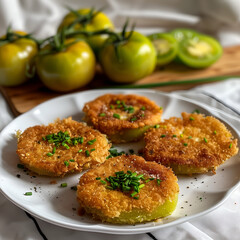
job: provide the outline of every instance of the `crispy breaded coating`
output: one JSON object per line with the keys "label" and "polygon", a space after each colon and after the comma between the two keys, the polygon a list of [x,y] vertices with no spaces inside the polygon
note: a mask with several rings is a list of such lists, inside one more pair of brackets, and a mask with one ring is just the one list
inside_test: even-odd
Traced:
{"label": "crispy breaded coating", "polygon": [[[58,120],[46,126],[42,125],[27,128],[18,138],[18,144],[17,153],[21,161],[27,168],[40,175],[55,176],[64,176],[66,173],[79,172],[104,162],[109,154],[108,150],[110,146],[105,136],[98,131],[93,129],[85,124],[72,120],[71,116],[68,119]],[[67,143],[67,146],[60,145],[56,147],[55,143],[49,143],[46,137],[47,135],[60,132],[60,131],[68,133],[72,139],[74,138],[83,137],[83,143],[76,142],[75,145]],[[92,140],[94,140],[92,144],[87,143]]]}
{"label": "crispy breaded coating", "polygon": [[[86,103],[83,109],[86,115],[85,119],[88,123],[92,125],[101,132],[107,135],[114,142],[122,142],[135,141],[139,139],[148,128],[157,124],[161,121],[162,109],[154,103],[154,102],[143,96],[134,95],[112,94],[105,94],[90,102]],[[140,131],[133,131],[138,130]]]}
{"label": "crispy breaded coating", "polygon": [[172,167],[176,174],[184,174],[201,173],[210,171],[214,172],[217,167],[238,152],[237,141],[227,129],[224,124],[217,119],[211,116],[205,116],[201,114],[191,114],[183,112],[182,114],[182,118],[173,117],[161,123],[160,127],[156,129],[151,129],[146,133],[144,138],[145,142],[144,155],[146,160],[151,161],[155,161],[164,165]]}
{"label": "crispy breaded coating", "polygon": [[[151,220],[171,214],[176,207],[179,188],[176,177],[170,168],[167,168],[154,162],[146,162],[142,157],[134,155],[122,155],[120,156],[109,159],[98,167],[93,168],[83,175],[80,179],[77,192],[77,197],[81,207],[89,214],[95,218],[107,222],[125,224],[132,224],[138,222],[153,221]],[[144,181],[152,177],[154,180],[144,182],[145,186],[139,191],[139,199],[135,199],[131,197],[129,192],[125,192],[118,190],[112,190],[105,188],[108,186],[95,178],[99,178],[104,179],[115,174],[116,172],[121,171],[127,172],[129,171],[144,175]],[[156,179],[162,179],[159,185]]]}

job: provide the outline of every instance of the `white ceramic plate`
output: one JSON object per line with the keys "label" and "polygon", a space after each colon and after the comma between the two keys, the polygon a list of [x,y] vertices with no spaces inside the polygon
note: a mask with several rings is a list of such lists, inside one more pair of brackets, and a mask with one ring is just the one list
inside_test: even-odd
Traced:
{"label": "white ceramic plate", "polygon": [[[76,120],[81,121],[83,114],[82,109],[85,103],[105,93],[133,93],[146,96],[164,108],[163,118],[168,118],[172,116],[179,116],[184,111],[189,112],[198,109],[207,115],[214,115],[218,113],[213,108],[210,113],[201,103],[194,104],[183,98],[150,90],[100,90],[98,91],[88,91],[64,96],[46,102],[13,120],[1,133],[0,138],[0,185],[2,193],[11,201],[18,206],[31,214],[48,222],[64,227],[72,229],[96,232],[119,234],[131,234],[142,233],[156,230],[162,228],[172,226],[184,222],[210,212],[222,204],[230,194],[240,184],[240,160],[239,155],[232,158],[218,168],[216,175],[210,174],[195,175],[191,177],[179,176],[179,182],[180,190],[178,206],[172,215],[156,222],[152,222],[144,224],[130,225],[115,225],[102,223],[83,216],[79,216],[77,212],[78,205],[75,194],[77,193],[69,188],[78,184],[80,175],[76,174],[62,178],[53,178],[36,176],[31,176],[17,167],[19,160],[16,154],[17,141],[15,135],[17,129],[22,131],[31,126],[42,124],[47,124],[53,121],[57,118],[63,118],[71,116]],[[116,147],[127,151],[130,148],[136,149],[140,148],[141,143],[135,143],[130,146],[122,144]],[[225,122],[235,137],[239,139],[239,135],[235,129]],[[68,183],[68,187],[60,189],[59,185],[64,182]],[[32,196],[25,196],[24,193],[32,190]],[[51,184],[50,181],[56,181],[56,184]],[[19,173],[20,178],[16,177]]]}

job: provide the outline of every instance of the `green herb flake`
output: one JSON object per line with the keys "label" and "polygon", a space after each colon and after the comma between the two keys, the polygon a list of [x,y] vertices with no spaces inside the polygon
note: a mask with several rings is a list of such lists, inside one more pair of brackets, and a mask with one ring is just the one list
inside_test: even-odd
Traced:
{"label": "green herb flake", "polygon": [[110,109],[114,109],[114,106],[112,105],[110,105]]}
{"label": "green herb flake", "polygon": [[189,136],[188,139],[192,139],[192,136]]}
{"label": "green herb flake", "polygon": [[180,134],[180,137],[183,138],[183,134]]}
{"label": "green herb flake", "polygon": [[32,196],[32,192],[25,192],[24,195],[27,196]]}
{"label": "green herb flake", "polygon": [[217,131],[215,129],[213,133],[216,135],[217,133]]}
{"label": "green herb flake", "polygon": [[83,149],[81,149],[77,151],[79,152],[77,153],[81,153],[83,150]]}
{"label": "green herb flake", "polygon": [[132,154],[134,154],[134,150],[133,149],[129,149],[129,153]]}
{"label": "green herb flake", "polygon": [[94,148],[89,151],[92,152],[96,150],[95,148]]}
{"label": "green herb flake", "polygon": [[47,155],[49,157],[53,156],[53,153],[49,152],[45,155]]}
{"label": "green herb flake", "polygon": [[133,117],[133,119],[132,117],[130,121],[133,122],[137,120],[137,117]]}
{"label": "green herb flake", "polygon": [[69,162],[68,161],[64,161],[64,165],[67,166],[69,166]]}
{"label": "green herb flake", "polygon": [[75,160],[73,159],[68,160],[71,162],[75,162]]}
{"label": "green herb flake", "polygon": [[143,105],[141,108],[142,111],[145,111],[146,109],[145,105],[144,107]]}
{"label": "green herb flake", "polygon": [[71,190],[77,191],[77,186],[73,186],[72,185]]}
{"label": "green herb flake", "polygon": [[88,158],[90,155],[90,154],[89,150],[87,150],[86,149],[85,154]]}
{"label": "green herb flake", "polygon": [[116,113],[114,113],[113,116],[115,118],[120,119],[120,115]]}
{"label": "green herb flake", "polygon": [[55,154],[56,150],[56,147],[53,147],[52,154]]}
{"label": "green herb flake", "polygon": [[93,143],[96,142],[96,137],[95,139],[88,141],[87,144],[91,145],[95,144]]}
{"label": "green herb flake", "polygon": [[232,143],[230,143],[229,147],[231,150],[232,146]]}
{"label": "green herb flake", "polygon": [[184,146],[188,146],[188,144],[187,143],[183,143]]}
{"label": "green herb flake", "polygon": [[159,186],[162,181],[161,179],[157,179],[157,183]]}
{"label": "green herb flake", "polygon": [[102,117],[106,116],[106,114],[104,113],[100,113],[99,116]]}
{"label": "green herb flake", "polygon": [[158,124],[153,127],[155,128],[160,128],[160,125]]}
{"label": "green herb flake", "polygon": [[61,183],[60,187],[67,187],[67,183]]}
{"label": "green herb flake", "polygon": [[192,116],[188,119],[192,121],[195,120],[194,117],[193,118]]}
{"label": "green herb flake", "polygon": [[100,180],[101,178],[102,177],[97,177],[96,180]]}
{"label": "green herb flake", "polygon": [[163,134],[159,137],[163,138],[166,137],[166,136],[167,135]]}
{"label": "green herb flake", "polygon": [[172,135],[173,138],[176,138],[178,136],[176,135]]}
{"label": "green herb flake", "polygon": [[118,100],[117,99],[116,104],[120,104],[121,102],[122,101]]}
{"label": "green herb flake", "polygon": [[21,169],[24,169],[24,165],[22,164],[17,164],[17,167]]}
{"label": "green herb flake", "polygon": [[204,140],[207,144],[208,140],[205,138],[204,139]]}
{"label": "green herb flake", "polygon": [[201,112],[197,109],[196,109],[191,113],[195,113],[199,114]]}
{"label": "green herb flake", "polygon": [[107,185],[107,182],[103,180],[100,180],[101,183],[105,185],[106,183]]}

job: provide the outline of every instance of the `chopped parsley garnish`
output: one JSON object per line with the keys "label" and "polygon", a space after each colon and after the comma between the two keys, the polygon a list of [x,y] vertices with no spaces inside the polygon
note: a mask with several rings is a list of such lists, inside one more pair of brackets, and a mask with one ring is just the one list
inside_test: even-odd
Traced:
{"label": "chopped parsley garnish", "polygon": [[199,114],[201,112],[197,109],[196,109],[191,113],[195,113]]}
{"label": "chopped parsley garnish", "polygon": [[94,148],[89,151],[92,152],[96,150],[95,148]]}
{"label": "chopped parsley garnish", "polygon": [[71,190],[77,191],[77,186],[73,186],[72,185]]}
{"label": "chopped parsley garnish", "polygon": [[232,148],[232,143],[230,143],[229,148]]}
{"label": "chopped parsley garnish", "polygon": [[106,116],[106,114],[104,113],[100,113],[99,116],[102,117]]}
{"label": "chopped parsley garnish", "polygon": [[188,146],[188,144],[187,143],[183,143],[184,146]]}
{"label": "chopped parsley garnish", "polygon": [[117,99],[116,104],[120,104],[121,102],[122,101],[118,100]]}
{"label": "chopped parsley garnish", "polygon": [[133,119],[132,117],[130,121],[133,122],[137,120],[137,117],[133,117]]}
{"label": "chopped parsley garnish", "polygon": [[75,160],[73,159],[68,160],[71,162],[75,162]]}
{"label": "chopped parsley garnish", "polygon": [[27,192],[23,195],[28,196],[32,196],[32,192]]}
{"label": "chopped parsley garnish", "polygon": [[85,154],[88,158],[90,155],[90,154],[89,150],[87,150],[86,149]]}
{"label": "chopped parsley garnish", "polygon": [[17,167],[21,169],[24,169],[24,165],[22,164],[17,164]]}
{"label": "chopped parsley garnish", "polygon": [[141,110],[145,111],[147,109],[145,108],[147,107],[143,106],[142,105]]}
{"label": "chopped parsley garnish", "polygon": [[60,187],[67,187],[67,183],[61,183]]}
{"label": "chopped parsley garnish", "polygon": [[67,166],[69,166],[69,162],[68,161],[64,161],[64,165]]}
{"label": "chopped parsley garnish", "polygon": [[83,149],[81,149],[77,151],[79,152],[77,153],[81,153],[83,150]]}
{"label": "chopped parsley garnish", "polygon": [[208,140],[205,138],[204,139],[204,140],[207,144]]}
{"label": "chopped parsley garnish", "polygon": [[192,121],[195,120],[194,117],[193,118],[192,116],[188,119]]}
{"label": "chopped parsley garnish", "polygon": [[48,141],[48,143],[52,143],[55,145],[52,151],[52,153],[47,153],[47,156],[51,156],[56,153],[56,148],[62,146],[67,149],[71,148],[69,146],[73,145],[82,144],[84,140],[83,137],[77,137],[71,138],[68,132],[67,131],[65,132],[59,131],[57,134],[53,133],[41,138],[45,141]]}
{"label": "chopped parsley garnish", "polygon": [[116,113],[114,113],[113,116],[115,118],[120,119],[120,115]]}
{"label": "chopped parsley garnish", "polygon": [[171,136],[174,138],[175,138],[178,136],[176,135]]}
{"label": "chopped parsley garnish", "polygon": [[158,124],[153,127],[155,128],[160,128],[160,125]]}
{"label": "chopped parsley garnish", "polygon": [[217,133],[217,131],[215,129],[214,132],[215,136]]}
{"label": "chopped parsley garnish", "polygon": [[95,141],[96,143],[96,139],[94,139],[89,141],[88,140],[87,144],[92,145]]}
{"label": "chopped parsley garnish", "polygon": [[125,154],[125,152],[124,151],[118,152],[118,150],[116,148],[112,147],[108,150],[110,154],[111,155],[107,156],[106,160],[107,159],[118,156]]}
{"label": "chopped parsley garnish", "polygon": [[159,186],[162,180],[158,179],[157,180],[157,183]]}
{"label": "chopped parsley garnish", "polygon": [[[140,198],[139,197],[139,194],[140,190],[146,185],[142,182],[145,181],[145,183],[150,182],[148,181],[153,180],[156,178],[150,178],[146,180],[145,179],[143,174],[139,174],[138,176],[136,172],[127,171],[125,174],[124,171],[118,171],[120,172],[115,172],[115,176],[110,176],[108,177],[103,180],[99,177],[96,178],[96,180],[100,180],[101,184],[107,185],[106,188],[112,190],[119,190],[123,192],[131,192],[130,196],[136,199]],[[156,179],[157,180],[157,184],[160,185],[161,180],[160,179]]]}
{"label": "chopped parsley garnish", "polygon": [[188,139],[192,139],[192,136],[189,136]]}
{"label": "chopped parsley garnish", "polygon": [[163,134],[159,137],[163,138],[167,136],[166,135]]}
{"label": "chopped parsley garnish", "polygon": [[129,149],[129,153],[132,154],[134,154],[134,150],[133,149]]}

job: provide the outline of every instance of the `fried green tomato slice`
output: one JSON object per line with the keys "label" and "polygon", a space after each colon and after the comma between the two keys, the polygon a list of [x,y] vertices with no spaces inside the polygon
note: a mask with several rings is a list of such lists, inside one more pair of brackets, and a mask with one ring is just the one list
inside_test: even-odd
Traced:
{"label": "fried green tomato slice", "polygon": [[105,94],[90,102],[86,103],[83,109],[85,113],[85,120],[91,125],[92,125],[101,132],[105,134],[110,138],[112,142],[116,143],[136,141],[143,137],[144,132],[150,128],[157,124],[161,121],[162,109],[154,103],[154,102],[143,96],[134,95],[112,94]]}
{"label": "fried green tomato slice", "polygon": [[86,125],[86,123],[82,123],[72,120],[72,118],[67,118],[62,120],[58,120],[46,126],[44,125],[39,125],[27,128],[19,137],[18,140],[17,153],[24,166],[30,170],[40,175],[53,176],[63,176],[68,173],[79,172],[104,162],[109,154],[108,150],[110,147],[106,136]]}
{"label": "fried green tomato slice", "polygon": [[145,145],[143,152],[144,152],[144,156],[147,161],[155,161],[166,166],[171,167],[176,174],[186,174],[190,175],[196,173],[204,173],[210,171],[214,173],[218,166],[231,157],[237,154],[238,150],[237,143],[237,139],[234,139],[230,131],[217,119],[211,116],[206,116],[195,113],[193,114],[182,112],[182,118],[173,117],[165,121],[157,128],[149,130],[144,137]]}
{"label": "fried green tomato slice", "polygon": [[[77,198],[81,209],[94,218],[102,221],[117,224],[132,224],[151,221],[170,215],[175,209],[177,204],[179,189],[176,176],[173,173],[171,169],[154,162],[146,162],[142,157],[134,155],[123,155],[109,159],[98,167],[93,168],[83,175],[80,179],[79,185],[77,187]],[[140,182],[138,194],[130,187],[130,176],[134,186],[138,180]]]}

